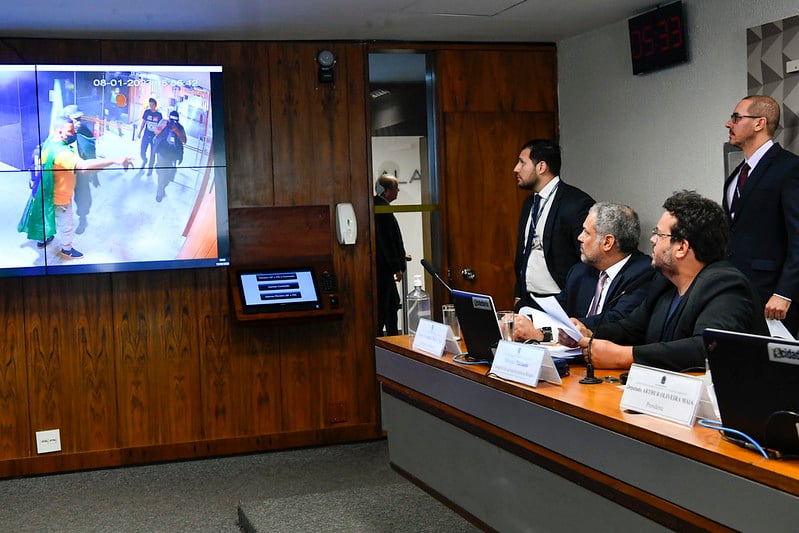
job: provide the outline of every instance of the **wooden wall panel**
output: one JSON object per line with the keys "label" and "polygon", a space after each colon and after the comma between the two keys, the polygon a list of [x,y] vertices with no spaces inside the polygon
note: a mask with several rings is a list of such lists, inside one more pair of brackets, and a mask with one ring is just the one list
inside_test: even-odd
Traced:
{"label": "wooden wall panel", "polygon": [[[513,290],[515,279],[513,264],[516,244],[518,216],[524,198],[529,193],[518,189],[513,171],[521,144],[531,137],[551,138],[555,135],[554,126],[555,121],[552,113],[449,113],[444,116],[444,135],[448,141],[442,166],[444,175],[454,177],[443,182],[442,193],[447,214],[444,218],[444,235],[469,235],[470,239],[450,239],[448,248],[449,264],[455,273],[467,266],[478,274],[474,282],[458,279],[458,286],[493,296],[497,306],[507,309],[512,307]],[[454,178],[468,174],[481,177],[475,180],[465,180]],[[482,213],[476,218],[473,213]]]}
{"label": "wooden wall panel", "polygon": [[201,410],[197,326],[196,293],[192,293],[195,273],[190,271],[139,272],[114,275],[113,308],[118,320],[116,333],[119,357],[117,376],[119,400],[120,446],[137,446],[196,440],[201,438]]}
{"label": "wooden wall panel", "polygon": [[229,293],[226,289],[226,273],[224,269],[203,269],[197,271],[195,276],[196,284],[192,291],[196,296],[196,314],[197,318],[199,367],[200,372],[199,381],[203,438],[210,439],[229,438],[244,434],[239,428],[238,420],[242,415],[240,405],[241,395],[249,393],[240,387],[238,378],[240,374],[231,353],[231,317],[232,311],[229,304]]}
{"label": "wooden wall panel", "polygon": [[161,427],[163,442],[170,443],[202,440],[201,409],[199,330],[201,326],[196,299],[196,271],[169,271],[162,273],[163,279],[159,291],[155,291],[155,306],[158,311],[155,315],[155,323],[158,327],[156,338],[160,343],[155,346],[155,353],[163,355],[165,361],[155,367],[166,380],[161,385],[163,393],[159,400],[161,410],[159,423]]}
{"label": "wooden wall panel", "polygon": [[30,455],[33,441],[33,434],[30,428],[28,399],[26,345],[23,286],[18,279],[5,278],[0,280],[0,312],[2,332],[0,336],[0,460]]}
{"label": "wooden wall panel", "polygon": [[[270,46],[270,70],[273,74],[269,90],[272,97],[271,108],[273,129],[275,205],[311,205],[324,203],[334,196],[337,185],[350,182],[351,176],[349,147],[348,106],[348,85],[342,75],[347,68],[345,51],[347,45],[339,44],[327,47],[317,43],[288,45],[274,44]],[[339,58],[336,65],[337,81],[333,84],[318,84],[316,55],[321,48],[328,48]]]}
{"label": "wooden wall panel", "polygon": [[233,383],[237,389],[234,394],[234,428],[236,435],[267,435],[281,432],[283,407],[281,362],[282,358],[279,342],[279,328],[253,324],[233,323],[232,330],[233,346],[230,356],[230,361]]}
{"label": "wooden wall panel", "polygon": [[[515,278],[513,264],[516,242],[518,213],[526,193],[518,189],[513,172],[521,145],[529,139],[540,137],[557,139],[557,97],[555,48],[551,46],[505,46],[494,50],[452,49],[436,53],[436,67],[441,108],[442,142],[440,147],[442,164],[441,181],[444,235],[450,235],[444,251],[446,268],[457,274],[467,267],[477,274],[474,282],[458,276],[452,281],[458,287],[492,295],[501,308],[511,308]],[[477,179],[465,180],[463,176],[472,176]]]}
{"label": "wooden wall panel", "polygon": [[28,278],[24,280],[26,312],[29,405],[31,432],[60,428],[62,450],[66,452],[108,449],[116,446],[116,393],[113,355],[114,351],[112,321],[108,275],[91,276],[63,276],[44,278]]}
{"label": "wooden wall panel", "polygon": [[436,66],[439,75],[440,85],[441,111],[502,112],[557,111],[557,73],[555,48],[551,46],[530,46],[492,50],[443,50],[437,53]]}
{"label": "wooden wall panel", "polygon": [[273,205],[275,194],[272,169],[272,135],[269,85],[270,81],[269,47],[265,42],[212,42],[187,42],[187,61],[197,64],[219,64],[223,66],[223,79],[225,99],[224,116],[227,137],[226,144],[228,195],[230,208]]}

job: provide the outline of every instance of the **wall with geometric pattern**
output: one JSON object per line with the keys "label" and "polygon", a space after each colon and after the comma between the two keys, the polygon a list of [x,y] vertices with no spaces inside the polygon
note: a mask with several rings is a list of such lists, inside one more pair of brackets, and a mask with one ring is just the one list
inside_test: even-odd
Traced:
{"label": "wall with geometric pattern", "polygon": [[799,72],[785,73],[786,62],[799,59],[799,16],[793,16],[782,20],[765,24],[747,29],[748,94],[761,94],[770,96],[782,104],[781,126],[775,138],[783,147],[795,153],[799,153]]}

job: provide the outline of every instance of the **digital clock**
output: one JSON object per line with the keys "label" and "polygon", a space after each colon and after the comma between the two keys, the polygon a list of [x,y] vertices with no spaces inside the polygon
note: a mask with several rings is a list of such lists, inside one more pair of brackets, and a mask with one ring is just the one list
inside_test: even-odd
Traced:
{"label": "digital clock", "polygon": [[633,71],[635,75],[660,69],[687,61],[688,57],[682,2],[678,1],[629,19],[628,20],[631,55]]}

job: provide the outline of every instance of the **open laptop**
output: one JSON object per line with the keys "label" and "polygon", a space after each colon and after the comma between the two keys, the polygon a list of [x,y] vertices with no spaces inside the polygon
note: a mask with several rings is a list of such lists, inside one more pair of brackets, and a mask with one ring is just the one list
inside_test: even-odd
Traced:
{"label": "open laptop", "polygon": [[[711,374],[723,426],[745,433],[766,449],[785,455],[799,455],[799,341],[712,329],[706,329],[703,334]],[[724,431],[724,437],[743,445],[746,440]]]}
{"label": "open laptop", "polygon": [[500,328],[497,318],[497,312],[491,296],[487,295],[452,289],[451,296],[461,328],[461,334],[466,345],[469,357],[478,360],[492,361],[499,341],[502,337]]}

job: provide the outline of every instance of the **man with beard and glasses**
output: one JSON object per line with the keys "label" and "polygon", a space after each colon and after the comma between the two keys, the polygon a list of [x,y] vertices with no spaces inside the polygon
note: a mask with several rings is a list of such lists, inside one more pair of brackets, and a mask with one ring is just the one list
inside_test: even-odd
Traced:
{"label": "man with beard and glasses", "polygon": [[701,334],[707,327],[763,335],[769,335],[758,294],[751,282],[737,269],[724,260],[728,241],[726,215],[720,205],[690,190],[673,193],[663,204],[665,210],[652,233],[652,267],[661,274],[654,280],[645,299],[629,316],[614,323],[603,323],[592,332],[577,320],[573,320],[584,336],[579,343],[585,355],[590,348],[593,365],[598,368],[626,368],[635,363],[676,371],[704,370],[706,354]]}

